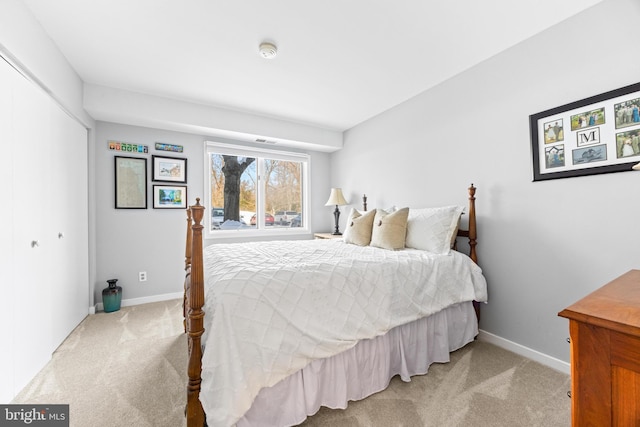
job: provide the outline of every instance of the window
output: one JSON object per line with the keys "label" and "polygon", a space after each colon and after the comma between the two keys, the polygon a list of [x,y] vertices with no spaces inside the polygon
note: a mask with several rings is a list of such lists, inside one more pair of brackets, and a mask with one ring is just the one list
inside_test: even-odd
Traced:
{"label": "window", "polygon": [[209,214],[205,216],[205,226],[207,237],[222,236],[237,236],[239,232],[248,235],[269,235],[308,232],[308,217],[307,213],[309,156],[305,154],[238,146],[207,141],[205,145],[205,189],[207,193],[206,207]]}

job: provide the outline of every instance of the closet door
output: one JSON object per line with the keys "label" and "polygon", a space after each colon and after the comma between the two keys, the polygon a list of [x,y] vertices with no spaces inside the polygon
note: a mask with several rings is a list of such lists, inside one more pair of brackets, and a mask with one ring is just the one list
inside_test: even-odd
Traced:
{"label": "closet door", "polygon": [[9,402],[49,361],[54,350],[88,313],[89,305],[88,261],[88,213],[87,130],[63,111],[51,97],[0,58],[0,152],[2,156],[0,178],[3,207],[0,211],[0,288],[4,302],[0,311],[0,403]]}
{"label": "closet door", "polygon": [[55,270],[50,285],[54,291],[52,295],[52,331],[51,335],[52,351],[56,349],[72,330],[88,315],[89,303],[88,268],[88,213],[87,130],[55,105],[51,112],[50,121],[51,126],[50,130],[51,140],[56,142],[49,151],[51,163],[57,165],[49,174],[51,189],[51,209],[46,233],[51,235],[55,250],[53,264]]}
{"label": "closet door", "polygon": [[51,209],[51,169],[58,167],[50,161],[49,150],[54,144],[49,133],[51,100],[46,94],[16,72],[11,82],[13,90],[13,116],[12,120],[13,134],[13,183],[14,199],[12,207],[14,214],[13,224],[14,300],[15,310],[13,322],[14,328],[14,367],[16,392],[23,388],[48,361],[51,355],[51,332],[52,258],[55,252],[53,233],[47,233]]}
{"label": "closet door", "polygon": [[0,58],[0,110],[0,152],[5,159],[0,170],[0,181],[4,187],[2,194],[3,207],[0,211],[0,290],[4,302],[0,311],[0,342],[4,348],[0,352],[0,403],[7,403],[14,397],[13,353],[10,349],[14,348],[14,330],[13,325],[16,317],[15,312],[15,283],[13,259],[13,218],[14,214],[13,179],[13,164],[11,160],[13,156],[12,107],[12,88],[11,81],[15,72],[5,61]]}

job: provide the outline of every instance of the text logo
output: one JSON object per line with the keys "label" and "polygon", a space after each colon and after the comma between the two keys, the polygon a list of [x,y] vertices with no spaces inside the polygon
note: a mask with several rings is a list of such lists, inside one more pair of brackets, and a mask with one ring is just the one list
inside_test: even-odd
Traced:
{"label": "text logo", "polygon": [[0,405],[0,427],[26,426],[49,427],[69,427],[69,405],[20,405],[17,404],[13,405]]}

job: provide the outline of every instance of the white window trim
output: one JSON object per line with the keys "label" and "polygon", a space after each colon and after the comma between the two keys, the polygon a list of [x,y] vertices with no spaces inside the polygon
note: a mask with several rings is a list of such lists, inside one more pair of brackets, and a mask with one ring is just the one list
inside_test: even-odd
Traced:
{"label": "white window trim", "polygon": [[[204,140],[204,203],[205,209],[204,221],[205,239],[239,239],[248,240],[254,237],[267,237],[284,238],[291,236],[310,235],[310,175],[310,155],[303,153],[291,152],[265,148],[244,146]],[[209,152],[214,152],[218,154],[243,155],[250,157],[264,157],[272,159],[302,162],[302,188],[303,192],[302,199],[302,227],[266,229],[264,225],[264,215],[257,215],[258,225],[264,227],[261,229],[211,230],[211,216],[210,212],[211,200],[210,157]],[[259,188],[256,202],[258,207],[263,207],[264,187],[264,181],[259,178]]]}

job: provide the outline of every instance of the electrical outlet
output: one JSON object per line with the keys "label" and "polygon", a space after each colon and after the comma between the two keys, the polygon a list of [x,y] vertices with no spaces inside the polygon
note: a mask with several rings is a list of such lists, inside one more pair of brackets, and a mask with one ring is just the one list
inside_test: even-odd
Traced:
{"label": "electrical outlet", "polygon": [[139,281],[142,282],[147,281],[147,273],[145,272],[139,272]]}

